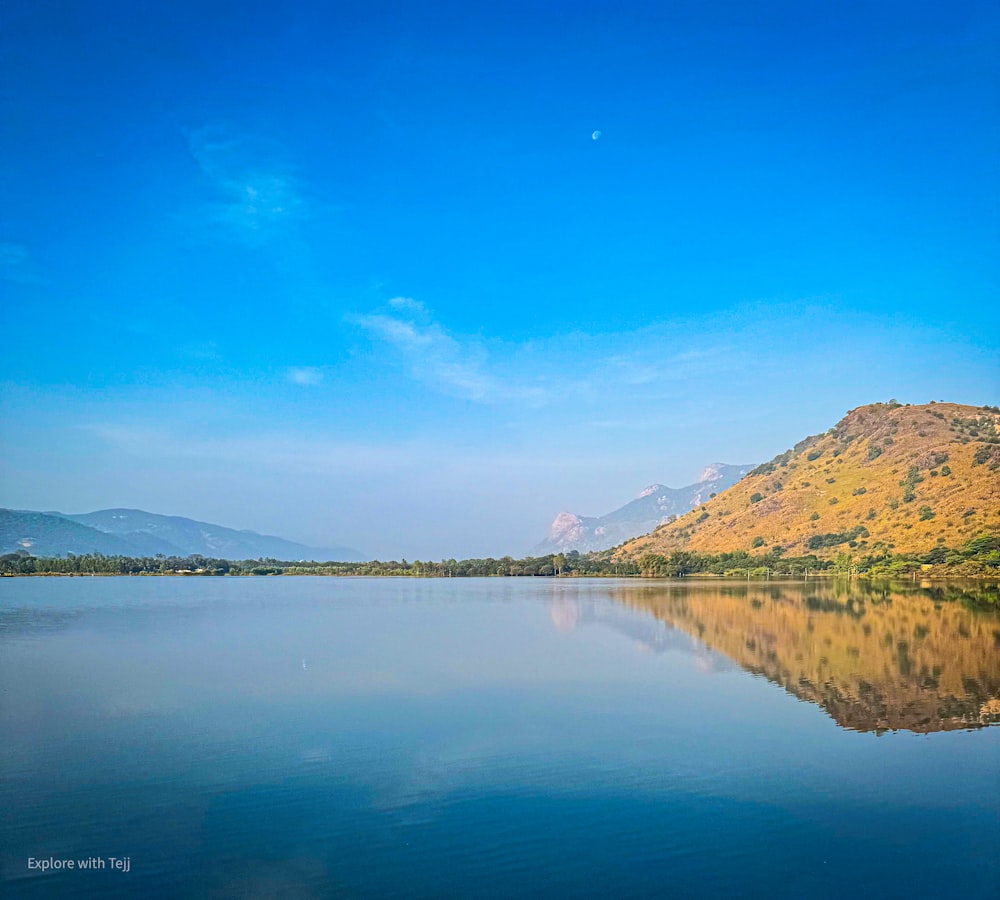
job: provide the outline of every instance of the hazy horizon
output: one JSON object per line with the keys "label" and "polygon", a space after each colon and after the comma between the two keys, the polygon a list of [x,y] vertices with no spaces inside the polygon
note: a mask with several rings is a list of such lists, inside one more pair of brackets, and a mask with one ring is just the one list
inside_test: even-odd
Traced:
{"label": "hazy horizon", "polygon": [[690,485],[709,462],[760,463],[872,401],[997,403],[1000,396],[996,126],[1000,13],[995,4],[883,3],[818,11],[796,3],[579,5],[261,4],[37,4],[16,0],[0,9],[0,164],[6,205],[0,220],[0,290],[8,323],[0,365],[0,507],[71,512],[130,506],[324,546],[347,545],[383,559],[523,555],[560,511],[603,515],[654,483]]}

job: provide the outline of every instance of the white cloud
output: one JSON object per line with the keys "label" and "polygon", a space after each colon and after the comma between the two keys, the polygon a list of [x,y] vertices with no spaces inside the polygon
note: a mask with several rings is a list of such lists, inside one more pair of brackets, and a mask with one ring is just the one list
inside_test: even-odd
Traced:
{"label": "white cloud", "polygon": [[424,348],[436,343],[446,343],[452,340],[435,325],[421,329],[413,323],[383,314],[374,314],[351,317],[351,321],[402,349]]}
{"label": "white cloud", "polygon": [[[539,382],[526,382],[514,377],[502,377],[491,365],[490,355],[484,345],[476,340],[455,338],[436,323],[419,324],[413,320],[385,314],[369,314],[348,318],[371,335],[396,348],[401,354],[413,377],[446,393],[466,399],[487,403],[512,401],[540,407],[553,398],[550,389]],[[423,305],[405,298],[395,298],[407,300],[406,308],[421,312],[427,312]],[[395,303],[397,309],[405,304]]]}
{"label": "white cloud", "polygon": [[323,381],[324,375],[323,371],[317,367],[306,366],[302,367],[293,367],[288,369],[286,373],[287,380],[293,384],[306,387],[319,385]]}
{"label": "white cloud", "polygon": [[392,310],[347,317],[373,338],[396,349],[412,377],[444,393],[483,403],[510,403],[536,408],[571,399],[578,405],[614,404],[618,412],[607,418],[617,418],[624,405],[675,399],[678,384],[742,366],[746,355],[728,341],[706,340],[692,329],[657,323],[635,331],[592,335],[581,333],[557,334],[546,339],[520,343],[493,341],[453,335],[432,318],[425,304],[406,296],[387,301]]}

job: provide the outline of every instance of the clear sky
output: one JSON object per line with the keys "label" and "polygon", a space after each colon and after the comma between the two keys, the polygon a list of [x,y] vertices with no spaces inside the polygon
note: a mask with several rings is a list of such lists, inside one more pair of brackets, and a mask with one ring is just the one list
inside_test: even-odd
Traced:
{"label": "clear sky", "polygon": [[1000,399],[998,153],[1000,7],[991,2],[561,3],[112,2],[9,0],[0,6],[0,286],[4,323],[0,364],[0,505],[71,512],[125,505],[407,559],[520,554],[541,539],[557,511],[602,515],[651,483],[690,484],[707,462],[760,462],[834,423],[851,407],[880,400],[996,403]]}

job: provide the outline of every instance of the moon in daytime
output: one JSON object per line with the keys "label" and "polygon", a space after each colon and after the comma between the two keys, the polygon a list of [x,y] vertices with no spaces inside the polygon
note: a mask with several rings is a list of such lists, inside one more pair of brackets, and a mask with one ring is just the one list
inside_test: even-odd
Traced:
{"label": "moon in daytime", "polygon": [[592,140],[596,141],[600,139],[602,135],[602,131],[596,130],[591,134]]}

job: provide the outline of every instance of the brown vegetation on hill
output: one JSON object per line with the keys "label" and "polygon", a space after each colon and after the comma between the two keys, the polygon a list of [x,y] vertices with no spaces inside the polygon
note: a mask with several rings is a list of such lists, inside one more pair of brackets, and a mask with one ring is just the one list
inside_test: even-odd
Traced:
{"label": "brown vegetation on hill", "polygon": [[815,554],[829,558],[844,550],[854,553],[927,553],[937,547],[958,547],[979,534],[1000,534],[1000,408],[941,403],[912,406],[889,402],[855,408],[825,434],[810,437],[756,469],[731,488],[674,521],[621,546],[619,556],[630,558],[682,549],[708,554],[745,550],[764,554],[779,546],[789,555]]}

